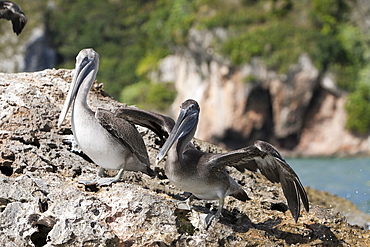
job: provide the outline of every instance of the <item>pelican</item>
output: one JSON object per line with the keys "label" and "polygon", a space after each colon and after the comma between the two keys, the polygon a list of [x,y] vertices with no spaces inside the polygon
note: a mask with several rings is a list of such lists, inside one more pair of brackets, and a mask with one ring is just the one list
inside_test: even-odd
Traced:
{"label": "pelican", "polygon": [[[87,97],[93,82],[95,80],[99,65],[99,55],[92,49],[82,49],[76,58],[75,71],[70,88],[58,121],[58,127],[61,126],[71,105],[73,104],[71,121],[73,136],[80,149],[96,163],[100,166],[97,177],[93,180],[83,180],[78,182],[87,185],[91,184],[106,185],[119,181],[124,170],[133,171],[140,171],[154,177],[154,173],[150,168],[150,163],[145,144],[141,136],[135,127],[124,119],[116,117],[109,111],[103,109],[99,109],[94,113],[87,104]],[[118,174],[113,178],[102,178],[105,169],[119,170]]]}
{"label": "pelican", "polygon": [[207,228],[214,218],[219,218],[224,204],[224,200],[226,196],[231,195],[240,200],[245,201],[249,199],[248,195],[226,171],[225,166],[233,166],[242,172],[246,169],[254,172],[260,170],[263,175],[272,182],[281,183],[284,194],[287,200],[290,211],[295,221],[298,221],[300,210],[300,199],[308,213],[309,209],[309,202],[305,191],[297,175],[294,171],[287,163],[280,153],[269,143],[262,141],[256,141],[254,144],[244,148],[229,152],[220,154],[202,152],[189,144],[195,133],[198,122],[200,107],[196,101],[190,99],[182,103],[179,115],[174,127],[156,158],[157,165],[168,154],[165,166],[165,173],[169,180],[182,190],[193,193],[187,201],[187,206],[194,197],[205,200],[219,200],[219,206],[215,215],[208,214],[204,221]]}
{"label": "pelican", "polygon": [[9,1],[0,1],[0,19],[4,19],[8,20],[12,22],[13,31],[18,35],[21,33],[27,22],[27,18],[20,8],[20,6],[13,2]]}

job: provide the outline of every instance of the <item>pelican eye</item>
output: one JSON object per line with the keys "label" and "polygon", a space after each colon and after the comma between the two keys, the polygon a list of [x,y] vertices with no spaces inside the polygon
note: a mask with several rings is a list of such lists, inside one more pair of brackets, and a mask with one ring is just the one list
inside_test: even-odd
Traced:
{"label": "pelican eye", "polygon": [[194,105],[192,104],[188,106],[188,110],[194,110]]}
{"label": "pelican eye", "polygon": [[87,57],[84,57],[82,61],[81,62],[81,67],[87,66],[85,65],[91,60]]}

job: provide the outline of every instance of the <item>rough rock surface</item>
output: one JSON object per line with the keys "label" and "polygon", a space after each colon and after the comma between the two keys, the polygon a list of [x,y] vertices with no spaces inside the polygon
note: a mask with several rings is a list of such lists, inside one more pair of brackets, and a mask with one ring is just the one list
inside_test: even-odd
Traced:
{"label": "rough rock surface", "polygon": [[[296,224],[287,208],[286,202],[279,185],[271,183],[258,173],[239,173],[231,169],[232,176],[245,188],[252,200],[243,203],[228,196],[223,214],[219,222],[214,222],[208,230],[204,229],[199,221],[199,214],[215,210],[214,203],[195,200],[192,211],[182,211],[177,209],[176,203],[190,195],[173,186],[165,177],[161,167],[155,168],[160,175],[154,179],[140,173],[125,172],[122,181],[107,187],[84,186],[76,182],[81,179],[94,177],[98,169],[84,154],[71,152],[71,146],[63,141],[71,132],[69,122],[65,122],[64,127],[59,130],[56,126],[59,113],[71,79],[71,70],[46,70],[40,72],[12,74],[0,74],[0,172],[0,246],[259,246],[284,246],[293,245],[316,246],[363,246],[370,245],[370,231],[360,226],[350,225],[344,216],[334,210],[311,203],[309,213],[302,211],[302,215]],[[100,106],[109,109],[122,105],[106,95],[99,84],[95,84],[89,98],[89,103],[93,109]],[[159,149],[155,136],[150,132],[141,128],[152,163]],[[195,143],[199,148],[212,152],[222,152],[220,148],[195,139]],[[326,194],[316,202],[331,200],[332,195]]]}

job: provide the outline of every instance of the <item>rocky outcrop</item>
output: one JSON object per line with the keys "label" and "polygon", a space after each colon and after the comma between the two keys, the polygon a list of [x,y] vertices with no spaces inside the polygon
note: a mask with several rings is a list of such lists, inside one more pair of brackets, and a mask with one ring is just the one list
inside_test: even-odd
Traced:
{"label": "rocky outcrop", "polygon": [[[302,211],[302,215],[296,224],[287,208],[286,202],[279,185],[273,184],[258,173],[247,172],[242,175],[230,168],[230,173],[246,190],[252,200],[245,202],[237,201],[231,197],[227,198],[223,215],[219,222],[215,222],[206,231],[199,222],[199,214],[208,213],[214,203],[195,200],[192,211],[180,211],[175,204],[189,195],[173,186],[165,177],[161,166],[154,169],[160,174],[154,179],[140,173],[125,172],[122,181],[107,187],[84,186],[76,182],[81,179],[94,177],[98,169],[83,153],[72,152],[70,144],[64,141],[71,132],[68,120],[60,130],[55,126],[71,79],[71,70],[46,70],[40,72],[12,74],[0,74],[0,188],[0,246],[7,246],[230,246],[274,246],[278,245],[337,246],[370,246],[370,233],[361,226],[352,225],[336,210],[322,207],[312,202],[309,213]],[[121,105],[106,95],[99,84],[95,84],[89,98],[89,103],[93,109],[100,107],[112,109]],[[159,148],[156,137],[148,130],[139,128],[146,142],[152,165]],[[222,152],[220,148],[195,139],[195,145],[208,152]],[[324,194],[325,201],[334,202],[335,198],[328,194]],[[317,197],[315,202],[321,202]],[[354,208],[351,213],[356,214]]]}
{"label": "rocky outcrop", "polygon": [[257,139],[263,139],[269,141],[282,148],[299,155],[314,155],[321,156],[370,154],[369,136],[357,136],[345,129],[346,121],[346,112],[344,108],[347,96],[336,87],[333,75],[319,71],[314,65],[308,55],[302,54],[296,64],[291,66],[288,72],[283,75],[267,68],[262,61],[257,58],[252,59],[250,64],[237,67],[232,66],[229,61],[215,53],[212,47],[216,43],[222,42],[226,35],[222,30],[218,29],[214,32],[194,30],[189,31],[188,46],[178,50],[177,54],[166,57],[160,64],[158,73],[154,79],[159,81],[174,82],[178,93],[177,97],[172,107],[173,115],[177,115],[179,103],[188,98],[193,98],[201,104],[200,122],[196,136],[202,139],[233,149],[245,146]]}
{"label": "rocky outcrop", "polygon": [[358,136],[352,133],[345,128],[347,114],[345,109],[345,105],[347,98],[345,94],[339,98],[329,92],[322,90],[315,95],[315,99],[308,111],[305,117],[305,122],[300,135],[300,140],[295,149],[295,153],[304,156],[331,156],[335,155],[340,156],[348,156],[369,155],[370,137],[366,135]]}

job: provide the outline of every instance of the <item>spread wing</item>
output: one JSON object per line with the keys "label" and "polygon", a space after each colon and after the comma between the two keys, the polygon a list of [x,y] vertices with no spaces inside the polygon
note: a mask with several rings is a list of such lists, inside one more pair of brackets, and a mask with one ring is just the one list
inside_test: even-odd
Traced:
{"label": "spread wing", "polygon": [[114,114],[117,117],[124,119],[130,123],[139,125],[147,128],[153,131],[162,141],[164,143],[175,124],[175,122],[172,118],[156,113],[139,109],[135,107],[127,106],[129,107],[122,107],[117,109]]}
{"label": "spread wing", "polygon": [[148,154],[143,140],[141,135],[133,125],[121,118],[114,117],[114,114],[107,110],[99,108],[96,112],[95,116],[101,125],[110,133],[114,136],[126,147],[135,155],[136,155],[141,162],[150,166]]}
{"label": "spread wing", "polygon": [[309,211],[309,204],[306,192],[297,175],[291,167],[287,163],[280,153],[269,143],[261,141],[256,141],[253,145],[240,149],[223,154],[215,154],[209,161],[209,165],[214,167],[216,169],[227,166],[233,166],[242,172],[246,169],[253,171],[260,170],[263,175],[272,182],[281,183],[284,195],[287,200],[289,208],[296,222],[297,221],[300,213],[300,200],[301,200],[307,212]]}
{"label": "spread wing", "polygon": [[18,5],[12,2],[8,1],[3,1],[1,2],[0,3],[0,18],[10,20],[12,23],[13,31],[18,35],[21,33],[27,22],[27,18]]}

